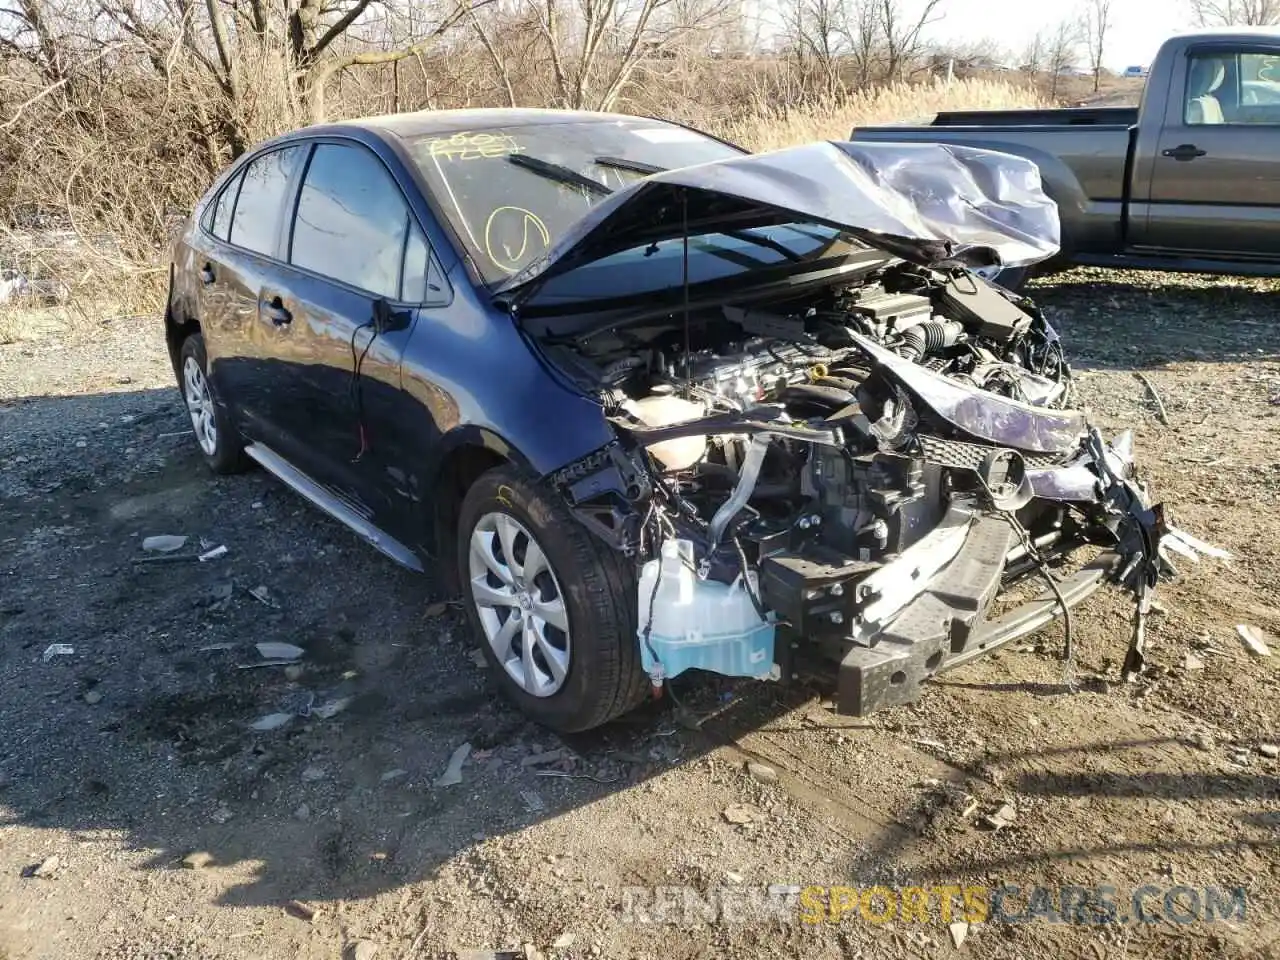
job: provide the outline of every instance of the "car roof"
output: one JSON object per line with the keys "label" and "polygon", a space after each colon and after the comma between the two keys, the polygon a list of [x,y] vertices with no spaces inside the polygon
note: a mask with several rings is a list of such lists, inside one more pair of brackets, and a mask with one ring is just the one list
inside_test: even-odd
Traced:
{"label": "car roof", "polygon": [[339,122],[336,126],[354,127],[377,133],[392,134],[403,139],[412,139],[426,135],[461,132],[466,130],[555,124],[582,124],[608,122],[633,122],[648,118],[612,113],[572,110],[509,108],[476,108],[472,109],[432,110],[358,118]]}

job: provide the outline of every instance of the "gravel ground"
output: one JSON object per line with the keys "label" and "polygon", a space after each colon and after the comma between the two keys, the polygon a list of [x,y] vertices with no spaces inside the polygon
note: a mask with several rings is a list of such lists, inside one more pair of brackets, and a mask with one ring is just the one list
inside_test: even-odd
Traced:
{"label": "gravel ground", "polygon": [[[937,681],[918,705],[857,721],[832,714],[822,689],[700,679],[602,731],[562,740],[528,723],[493,694],[455,607],[426,580],[398,569],[261,472],[214,479],[196,458],[156,323],[42,324],[36,336],[0,348],[0,958],[232,958],[429,957],[475,949],[552,957],[1159,957],[1276,956],[1280,929],[1280,763],[1266,746],[1280,741],[1279,657],[1250,656],[1234,629],[1250,623],[1280,652],[1280,453],[1280,283],[1078,269],[1035,285],[1078,363],[1083,397],[1104,429],[1135,428],[1143,466],[1182,527],[1235,553],[1233,563],[1204,562],[1159,592],[1164,611],[1150,622],[1152,670],[1134,685],[1114,683],[1128,636],[1129,605],[1116,593],[1098,594],[1076,615],[1077,690],[1063,687],[1060,627]],[[1023,923],[868,922],[855,910],[837,925],[755,920],[637,924],[627,888],[680,885],[763,894],[769,884],[868,886],[926,884],[1244,887],[1246,917],[1217,922],[1090,925]],[[143,537],[186,535],[185,555],[224,544],[227,555],[211,561],[144,562]],[[296,664],[263,667],[253,644],[273,640],[303,648]],[[457,786],[436,783],[460,745],[471,745]],[[981,817],[1008,804],[1013,820],[997,831],[980,829]],[[278,730],[253,729],[273,713],[290,716]]]}

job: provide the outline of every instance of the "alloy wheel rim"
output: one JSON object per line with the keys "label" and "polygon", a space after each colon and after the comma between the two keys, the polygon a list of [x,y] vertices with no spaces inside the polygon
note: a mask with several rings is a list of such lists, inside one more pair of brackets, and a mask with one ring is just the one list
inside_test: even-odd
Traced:
{"label": "alloy wheel rim", "polygon": [[539,698],[552,696],[562,688],[569,671],[571,648],[567,609],[560,584],[543,549],[527,528],[512,516],[502,512],[490,512],[480,518],[470,536],[469,569],[472,596],[487,643],[510,678],[525,692]]}
{"label": "alloy wheel rim", "polygon": [[202,368],[194,357],[187,357],[183,367],[185,400],[197,440],[205,455],[213,456],[217,448],[217,432],[212,394]]}

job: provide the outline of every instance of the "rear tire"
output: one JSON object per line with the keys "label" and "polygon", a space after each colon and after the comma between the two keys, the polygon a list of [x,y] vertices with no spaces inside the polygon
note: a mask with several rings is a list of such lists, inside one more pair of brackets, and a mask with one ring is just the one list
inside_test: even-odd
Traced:
{"label": "rear tire", "polygon": [[196,333],[187,337],[180,348],[178,369],[179,385],[201,455],[211,470],[218,474],[230,474],[243,471],[248,465],[244,452],[243,442],[235,428],[225,407],[218,399],[208,372],[208,360],[202,334]]}
{"label": "rear tire", "polygon": [[636,630],[638,580],[632,562],[585,531],[559,496],[508,465],[485,472],[466,493],[459,516],[457,562],[469,622],[503,692],[532,719],[557,731],[572,732],[594,728],[636,707],[644,698],[649,682],[641,668]]}

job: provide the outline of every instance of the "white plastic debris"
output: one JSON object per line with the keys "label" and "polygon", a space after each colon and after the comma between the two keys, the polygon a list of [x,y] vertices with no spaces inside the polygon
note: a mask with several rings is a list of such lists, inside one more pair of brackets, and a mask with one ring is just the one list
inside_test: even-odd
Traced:
{"label": "white plastic debris", "polygon": [[217,559],[227,555],[229,549],[224,545],[219,545],[200,554],[198,558],[199,562],[205,562]]}
{"label": "white plastic debris", "polygon": [[292,718],[293,715],[288,713],[273,713],[263,717],[251,724],[251,729],[260,732],[266,732],[279,729],[286,725]]}
{"label": "white plastic debris", "polygon": [[55,643],[48,646],[42,654],[42,660],[47,663],[57,656],[65,656],[74,655],[75,650],[72,645],[61,643]]}
{"label": "white plastic debris", "polygon": [[312,709],[311,714],[322,719],[329,719],[346,708],[352,701],[352,697],[339,697]]}
{"label": "white plastic debris", "polygon": [[967,937],[969,930],[969,924],[964,921],[950,923],[948,929],[955,949],[959,950]]}
{"label": "white plastic debris", "polygon": [[188,538],[185,536],[167,535],[145,537],[142,544],[142,549],[147,552],[166,553],[172,553],[184,547]]}
{"label": "white plastic debris", "polygon": [[281,642],[261,642],[256,644],[257,651],[264,659],[277,660],[295,660],[301,658],[305,652],[302,648],[292,644]]}
{"label": "white plastic debris", "polygon": [[1252,654],[1261,657],[1271,657],[1271,651],[1256,628],[1241,623],[1236,629],[1244,644]]}
{"label": "white plastic debris", "polygon": [[436,787],[444,787],[455,785],[462,782],[462,767],[472,748],[469,742],[457,747],[450,758],[445,770],[435,782]]}
{"label": "white plastic debris", "polygon": [[273,607],[278,606],[265,585],[260,585],[248,590],[249,594],[268,607]]}

